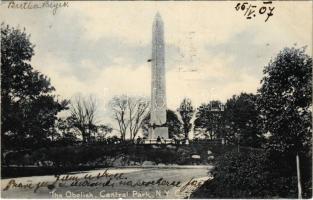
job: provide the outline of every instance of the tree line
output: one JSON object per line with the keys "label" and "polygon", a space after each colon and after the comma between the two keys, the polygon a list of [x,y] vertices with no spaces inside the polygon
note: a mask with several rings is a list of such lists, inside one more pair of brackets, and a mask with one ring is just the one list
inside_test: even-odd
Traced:
{"label": "tree line", "polygon": [[[265,140],[277,144],[283,141],[287,144],[292,144],[292,148],[301,148],[305,144],[309,143],[311,128],[311,86],[312,78],[311,74],[312,60],[305,52],[304,48],[285,48],[264,69],[264,74],[261,87],[256,94],[243,93],[231,97],[224,104],[217,100],[204,103],[197,108],[193,107],[191,99],[185,98],[176,110],[167,110],[167,124],[171,138],[187,139],[192,129],[196,138],[205,139],[225,138],[228,143],[233,144],[237,143],[239,139],[241,144],[246,146],[261,147]],[[1,123],[2,149],[15,149],[32,148],[46,145],[50,142],[61,141],[65,144],[69,144],[79,140],[83,143],[89,143],[93,141],[103,141],[115,129],[110,125],[97,121],[98,104],[93,96],[87,97],[77,96],[69,100],[63,100],[52,93],[56,90],[50,83],[50,79],[33,68],[30,64],[31,59],[34,54],[34,46],[30,41],[30,36],[24,31],[1,24],[1,64],[2,68],[1,89]],[[119,133],[120,140],[134,140],[142,130],[144,137],[148,134],[150,114],[149,109],[150,103],[147,98],[122,95],[113,98],[109,103],[113,118],[118,125],[115,130]],[[57,115],[62,111],[66,111],[70,114],[64,118]],[[286,144],[283,148],[290,148]]]}

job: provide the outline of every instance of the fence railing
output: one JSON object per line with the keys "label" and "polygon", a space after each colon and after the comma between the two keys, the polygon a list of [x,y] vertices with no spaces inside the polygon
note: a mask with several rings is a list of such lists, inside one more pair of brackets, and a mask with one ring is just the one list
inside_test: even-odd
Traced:
{"label": "fence railing", "polygon": [[175,140],[171,139],[162,139],[158,141],[157,139],[146,139],[142,141],[142,144],[175,144]]}
{"label": "fence railing", "polygon": [[186,141],[185,139],[180,140],[176,139],[163,139],[159,140],[155,139],[148,139],[142,140],[141,144],[182,144],[180,145],[187,144],[200,144],[217,145],[221,145],[225,144],[224,139],[222,138],[217,138],[219,139],[205,140],[190,140]]}
{"label": "fence railing", "polygon": [[224,145],[225,143],[225,142],[224,138],[218,138],[216,139],[197,139],[191,140],[191,143],[196,144],[201,144],[216,145]]}

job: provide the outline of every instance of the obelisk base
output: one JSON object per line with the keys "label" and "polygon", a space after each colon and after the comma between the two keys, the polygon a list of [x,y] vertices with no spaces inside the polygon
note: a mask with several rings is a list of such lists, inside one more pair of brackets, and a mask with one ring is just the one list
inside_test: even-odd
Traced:
{"label": "obelisk base", "polygon": [[157,127],[153,128],[150,128],[149,133],[149,139],[158,139],[156,138],[160,137],[160,139],[168,139],[169,137],[168,131],[168,127]]}

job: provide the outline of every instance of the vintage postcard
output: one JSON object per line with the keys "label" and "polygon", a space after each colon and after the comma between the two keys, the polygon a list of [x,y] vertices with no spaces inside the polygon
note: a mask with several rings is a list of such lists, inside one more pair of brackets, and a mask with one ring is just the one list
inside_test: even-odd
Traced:
{"label": "vintage postcard", "polygon": [[0,4],[1,26],[1,198],[64,199],[223,199],[262,198],[312,198],[312,1],[103,1],[24,1],[2,0]]}

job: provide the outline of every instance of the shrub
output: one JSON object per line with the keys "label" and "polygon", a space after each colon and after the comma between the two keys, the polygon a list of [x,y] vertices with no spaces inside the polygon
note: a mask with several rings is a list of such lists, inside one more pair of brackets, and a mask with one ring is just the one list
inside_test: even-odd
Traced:
{"label": "shrub", "polygon": [[[192,195],[193,198],[271,198],[275,197],[286,198],[297,198],[297,182],[296,171],[290,171],[289,165],[284,167],[287,169],[277,169],[277,163],[278,161],[270,159],[270,153],[264,150],[265,151],[252,151],[239,153],[235,151],[228,152],[223,156],[218,157],[215,164],[215,167],[212,172],[214,179],[207,182]],[[306,191],[304,197],[310,197],[308,190],[304,189]],[[289,174],[285,173],[288,169]],[[308,184],[306,181],[304,185]],[[284,173],[280,173],[282,170]]]}

